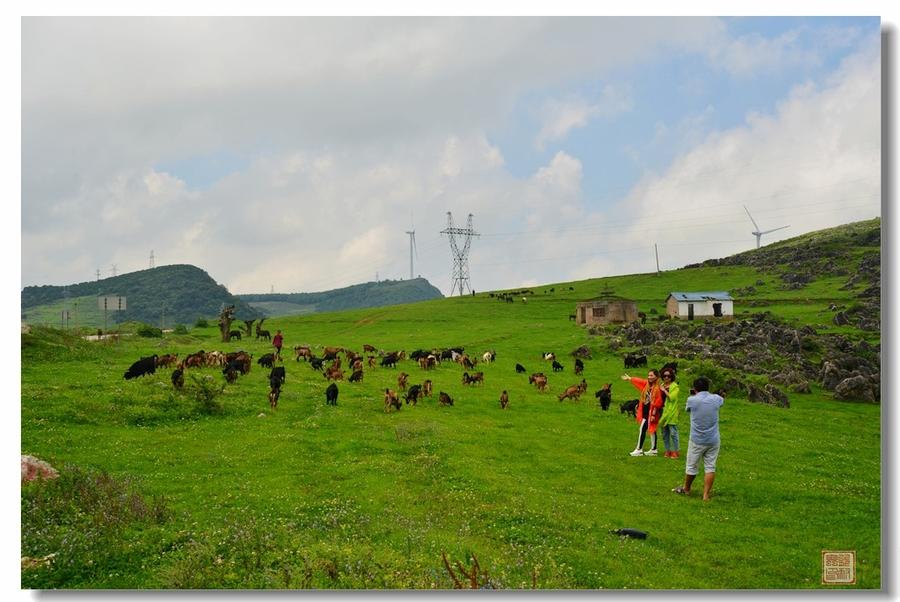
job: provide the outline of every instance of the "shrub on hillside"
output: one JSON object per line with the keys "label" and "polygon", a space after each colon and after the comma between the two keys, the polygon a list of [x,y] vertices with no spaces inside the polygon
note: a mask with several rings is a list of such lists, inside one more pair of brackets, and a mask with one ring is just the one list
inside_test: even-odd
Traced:
{"label": "shrub on hillside", "polygon": [[710,381],[710,391],[715,391],[721,387],[725,387],[727,382],[731,379],[741,380],[741,374],[735,374],[730,370],[711,360],[699,360],[687,361],[679,360],[679,365],[678,380],[681,385],[682,391],[687,392],[691,387],[694,380],[702,375]]}
{"label": "shrub on hillside", "polygon": [[174,329],[174,334],[188,334],[188,331],[185,325],[181,324],[177,324]]}
{"label": "shrub on hillside", "polygon": [[204,318],[198,318],[196,322],[195,323],[195,327],[200,328],[205,328],[209,327],[209,325],[208,321]]}
{"label": "shrub on hillside", "polygon": [[149,338],[161,338],[163,334],[161,329],[146,324],[142,324],[144,325],[139,326],[136,332],[139,336]]}
{"label": "shrub on hillside", "polygon": [[190,389],[195,400],[198,412],[208,415],[222,413],[225,407],[216,399],[224,390],[225,383],[218,383],[211,377],[207,375],[199,377],[191,373],[190,377],[193,384]]}

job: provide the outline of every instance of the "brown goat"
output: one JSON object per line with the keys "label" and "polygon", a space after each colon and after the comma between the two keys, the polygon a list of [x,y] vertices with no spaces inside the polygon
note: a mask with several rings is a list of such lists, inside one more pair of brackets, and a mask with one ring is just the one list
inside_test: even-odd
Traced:
{"label": "brown goat", "polygon": [[402,406],[399,398],[396,392],[392,390],[385,388],[384,407],[384,412],[387,413],[391,411],[391,407],[395,408],[396,410],[400,410]]}
{"label": "brown goat", "polygon": [[529,383],[535,385],[539,391],[545,391],[547,386],[547,377],[542,373],[534,373],[529,378]]}

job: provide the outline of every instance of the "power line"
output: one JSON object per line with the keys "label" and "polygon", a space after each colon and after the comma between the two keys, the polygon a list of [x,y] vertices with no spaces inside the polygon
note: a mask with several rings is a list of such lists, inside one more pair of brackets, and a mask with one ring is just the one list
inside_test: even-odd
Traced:
{"label": "power line", "polygon": [[[653,223],[666,227],[684,222],[696,227],[737,224],[745,224],[746,218],[721,219],[735,214],[731,212],[727,215],[709,216],[715,219],[698,219],[694,217],[668,218],[662,223],[658,217],[648,218]],[[527,259],[521,256],[514,261],[504,262],[492,262],[474,261],[473,265],[484,268],[523,264],[543,263],[576,259],[585,260],[585,252],[580,254]],[[543,231],[553,233],[562,233],[575,232],[571,236],[596,235],[597,232],[607,232],[617,224],[631,223],[637,230],[644,225],[644,221],[634,222],[622,221],[620,222],[606,222],[601,226],[585,228],[579,227]],[[648,247],[636,247],[628,246],[606,251],[591,249],[589,256],[615,256],[648,251]],[[744,238],[723,240],[707,241],[695,243],[665,243],[665,247],[690,247],[745,243]],[[795,206],[787,211],[778,209],[777,214],[788,216],[808,216],[812,213],[825,214],[832,212],[824,210],[813,213],[807,210],[797,211],[793,209],[844,201],[840,199],[832,201],[812,203],[801,206]],[[328,290],[346,285],[337,283],[329,284],[336,281],[330,278],[309,282],[306,286],[314,291],[319,290]],[[360,275],[370,271],[376,264],[358,265],[355,270],[342,272],[345,281],[354,282]],[[440,239],[433,239],[423,244],[423,249],[430,250],[440,245]],[[869,202],[842,205],[846,208],[870,206],[873,198],[869,196]],[[628,235],[633,229],[614,228],[614,235]],[[515,235],[534,235],[539,231],[525,231]],[[387,264],[381,263],[377,267],[385,268],[396,262],[390,260]],[[775,214],[775,211],[763,211],[762,214]],[[613,244],[610,235],[603,238]]]}
{"label": "power line", "polygon": [[[784,165],[787,159],[783,156],[773,156],[767,160],[756,157],[748,161],[732,163],[728,167],[703,169],[692,173],[673,176],[658,175],[654,172],[649,172],[649,174],[661,179],[648,183],[657,189],[668,190],[712,179],[712,177],[734,171],[738,171],[743,175],[762,173],[770,170],[772,165]],[[607,188],[596,195],[595,200],[610,200],[619,193],[626,192],[646,183],[640,180],[636,183],[629,183]],[[795,173],[805,168],[814,167],[821,167],[822,161],[810,161],[803,163],[791,162],[791,170]],[[880,147],[859,149],[863,152],[871,152],[872,156],[867,160],[871,163],[880,162]]]}
{"label": "power line", "polygon": [[[596,232],[608,230],[610,226],[625,225],[639,226],[646,223],[667,225],[673,223],[685,222],[702,225],[712,223],[729,223],[727,222],[712,222],[700,220],[693,216],[675,217],[668,216],[664,219],[658,216],[651,216],[646,218],[614,220],[606,220],[601,224],[594,226],[578,226],[559,228],[547,228],[498,233],[486,233],[482,236],[489,237],[531,235],[539,233]],[[791,206],[790,210],[829,204],[840,203],[846,207],[862,205],[850,205],[846,202],[863,198],[872,201],[880,201],[879,197],[861,196],[859,197],[843,198]],[[690,208],[694,211],[710,208],[724,208],[722,204],[701,206]],[[759,210],[759,214],[774,214],[783,213],[784,209],[768,210]],[[725,217],[726,213],[719,216]],[[709,216],[708,212],[703,214]]]}

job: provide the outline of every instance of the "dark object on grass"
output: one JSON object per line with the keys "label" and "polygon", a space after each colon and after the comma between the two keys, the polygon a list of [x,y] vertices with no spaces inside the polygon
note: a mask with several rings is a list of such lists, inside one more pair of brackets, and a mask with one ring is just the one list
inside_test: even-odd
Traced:
{"label": "dark object on grass", "polygon": [[331,383],[326,390],[326,405],[337,405],[338,393],[339,393],[338,388],[335,383]]}
{"label": "dark object on grass", "polygon": [[285,368],[282,366],[277,366],[272,368],[269,376],[270,382],[273,378],[277,378],[280,383],[283,384],[285,383]]}
{"label": "dark object on grass", "polygon": [[630,528],[622,528],[620,529],[612,530],[611,533],[618,535],[622,537],[628,537],[636,539],[646,539],[648,535],[647,533],[636,529]]}
{"label": "dark object on grass", "polygon": [[595,392],[595,397],[598,401],[598,403],[601,407],[603,411],[607,411],[610,405],[612,400],[611,395],[611,383],[607,383],[599,390]]}
{"label": "dark object on grass", "polygon": [[133,363],[124,374],[124,379],[127,380],[143,376],[146,374],[155,374],[157,355],[147,357],[143,357],[139,360]]}
{"label": "dark object on grass", "polygon": [[620,413],[627,413],[631,415],[636,418],[636,410],[639,400],[635,399],[624,402],[620,406]]}

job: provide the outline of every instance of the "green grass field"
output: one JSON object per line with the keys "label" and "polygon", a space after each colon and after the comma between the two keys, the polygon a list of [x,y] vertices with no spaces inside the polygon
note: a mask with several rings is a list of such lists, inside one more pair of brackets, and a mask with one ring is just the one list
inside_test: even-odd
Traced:
{"label": "green grass field", "polygon": [[[484,386],[462,386],[462,367],[448,362],[427,373],[408,360],[392,368],[366,369],[363,383],[341,382],[338,406],[324,405],[324,376],[286,354],[287,381],[276,411],[268,409],[266,371],[257,366],[218,396],[220,411],[202,410],[191,378],[183,392],[174,392],[167,371],[128,382],[121,375],[139,357],[155,353],[247,349],[257,358],[272,349],[264,342],[220,343],[215,326],[161,339],[124,337],[117,343],[89,343],[59,332],[39,329],[22,339],[22,453],[34,454],[62,470],[77,469],[96,478],[23,485],[23,557],[56,556],[44,566],[22,571],[23,588],[449,588],[455,586],[441,558],[444,552],[457,576],[478,558],[477,584],[497,588],[719,589],[822,589],[822,550],[856,550],[858,589],[881,588],[881,408],[877,405],[837,401],[814,385],[812,395],[792,394],[789,410],[729,397],[721,412],[722,445],[713,500],[678,496],[669,491],[682,482],[689,427],[687,415],[680,421],[682,460],[631,456],[638,425],[618,411],[618,404],[637,395],[623,380],[621,355],[608,352],[604,336],[591,336],[568,319],[577,301],[598,295],[603,285],[638,302],[639,311],[662,311],[670,290],[725,290],[766,280],[756,297],[772,304],[751,308],[736,303],[737,314],[768,310],[795,324],[822,324],[822,332],[864,334],[831,325],[828,303],[851,303],[853,293],[824,282],[800,291],[781,291],[775,278],[751,268],[731,266],[604,279],[536,287],[527,303],[503,304],[485,294],[375,309],[269,319],[268,330],[283,329],[286,345],[341,346],[360,351],[365,343],[386,350],[463,346],[474,354],[496,349],[497,363],[483,366]],[[382,402],[385,387],[394,388],[399,371],[410,373],[410,384],[432,378],[436,397],[386,415]],[[581,380],[573,374],[570,352],[584,344],[594,356],[585,362],[588,391],[578,402],[557,400],[557,393]],[[513,366],[549,374],[550,391],[539,394]],[[612,381],[614,406],[604,413],[596,404],[592,392]],[[628,526],[650,533],[646,540],[621,539],[609,531]],[[566,368],[558,375],[539,356],[553,350]],[[204,368],[187,374],[210,376],[217,386],[225,383],[218,369]],[[697,372],[688,361],[679,375],[684,390]],[[437,391],[447,391],[456,401],[452,408],[437,404]],[[509,391],[510,408],[499,409],[500,391]],[[67,488],[87,492],[59,502]],[[651,367],[669,358],[650,357]]]}

